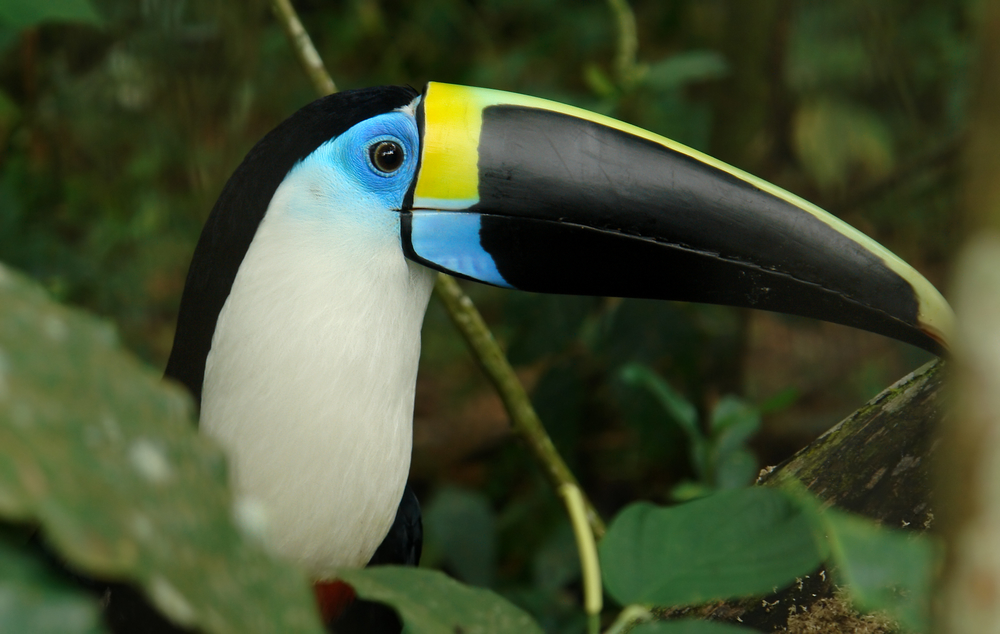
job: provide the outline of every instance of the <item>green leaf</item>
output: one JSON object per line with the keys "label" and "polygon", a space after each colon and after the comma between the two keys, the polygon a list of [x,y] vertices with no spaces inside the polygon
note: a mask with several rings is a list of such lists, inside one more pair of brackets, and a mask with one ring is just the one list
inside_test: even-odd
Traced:
{"label": "green leaf", "polygon": [[721,490],[741,488],[752,484],[758,472],[757,460],[754,454],[746,449],[739,448],[731,450],[721,454],[716,462],[713,485]]}
{"label": "green leaf", "polygon": [[445,487],[438,492],[424,510],[424,524],[427,540],[435,544],[437,549],[442,552],[450,570],[466,583],[484,587],[492,585],[496,564],[496,530],[494,513],[486,496],[479,492],[452,487]]}
{"label": "green leaf", "polygon": [[742,449],[746,441],[758,431],[761,423],[760,412],[754,407],[749,405],[735,396],[729,395],[721,399],[712,413],[711,426],[715,451],[721,456],[732,451]]}
{"label": "green leaf", "polygon": [[761,422],[759,410],[731,394],[720,399],[711,416],[710,426],[712,433],[711,448],[712,484],[720,489],[739,488],[750,484],[757,472],[757,464],[755,456],[745,446],[746,441],[758,431]]}
{"label": "green leaf", "polygon": [[707,497],[717,492],[718,489],[705,483],[686,480],[679,483],[672,488],[670,492],[670,499],[675,502],[679,503],[692,501],[696,499]]}
{"label": "green leaf", "polygon": [[793,139],[796,152],[803,165],[821,187],[843,186],[856,168],[863,168],[870,179],[886,175],[895,163],[893,140],[889,128],[875,112],[853,104],[825,99],[820,99],[801,106],[795,115],[793,127]]}
{"label": "green leaf", "polygon": [[[300,570],[276,562],[259,548],[254,532],[264,528],[259,511],[251,506],[234,504],[226,484],[224,459],[220,449],[196,431],[187,394],[121,350],[112,327],[102,321],[52,302],[39,287],[0,264],[0,518],[40,525],[47,543],[76,569],[100,577],[129,580],[142,587],[155,606],[179,624],[194,626],[206,632],[321,632],[311,591]],[[242,533],[233,520],[234,513],[244,520]]]}
{"label": "green leaf", "polygon": [[635,387],[640,387],[645,389],[655,396],[666,412],[687,434],[692,441],[703,439],[703,435],[699,426],[696,407],[688,401],[666,381],[650,368],[644,365],[635,363],[625,366],[620,372],[620,376],[625,383]]}
{"label": "green leaf", "polygon": [[683,431],[687,436],[690,444],[689,453],[692,465],[700,480],[706,481],[710,479],[709,453],[711,448],[710,444],[699,426],[696,408],[667,382],[649,367],[638,363],[631,363],[620,369],[620,377],[625,384],[647,390],[659,403],[668,415]]}
{"label": "green leaf", "polygon": [[105,631],[101,626],[98,605],[94,598],[54,575],[40,559],[34,558],[11,545],[5,540],[0,539],[0,632],[22,632],[34,634],[99,634]]}
{"label": "green leaf", "polygon": [[0,24],[18,29],[34,26],[44,22],[74,22],[95,25],[101,25],[103,21],[88,0],[0,0]]}
{"label": "green leaf", "polygon": [[692,82],[712,80],[721,78],[728,74],[728,65],[720,53],[714,51],[700,50],[693,50],[676,54],[651,64],[642,79],[642,83],[656,90],[665,91],[676,90]]}
{"label": "green leaf", "polygon": [[682,605],[770,592],[815,569],[821,562],[811,531],[809,520],[797,504],[780,491],[758,488],[723,492],[679,506],[664,508],[645,503],[631,504],[613,520],[600,546],[604,582],[608,593],[621,604]]}
{"label": "green leaf", "polygon": [[710,427],[714,433],[721,433],[735,427],[744,430],[737,444],[748,438],[760,426],[760,415],[757,409],[735,395],[725,395],[718,401],[711,415]]}
{"label": "green leaf", "polygon": [[359,570],[343,570],[339,577],[350,584],[361,598],[391,605],[401,617],[407,634],[453,634],[457,632],[491,634],[541,634],[542,630],[528,614],[491,591],[465,586],[440,572],[423,569],[392,566],[382,566]]}
{"label": "green leaf", "polygon": [[933,575],[940,553],[936,543],[926,536],[882,527],[868,519],[829,509],[822,512],[836,575],[840,583],[845,584],[855,606],[862,611],[884,611],[908,630],[920,633],[929,631]]}
{"label": "green leaf", "polygon": [[642,623],[631,630],[629,634],[754,634],[758,631],[726,623],[713,622],[704,620],[684,619],[686,620],[666,621]]}

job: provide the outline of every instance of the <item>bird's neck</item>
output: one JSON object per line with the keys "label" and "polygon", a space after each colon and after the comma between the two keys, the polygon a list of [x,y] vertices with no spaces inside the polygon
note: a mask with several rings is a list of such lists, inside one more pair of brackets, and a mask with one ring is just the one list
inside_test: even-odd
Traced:
{"label": "bird's neck", "polygon": [[[310,200],[317,192],[291,185],[279,187],[240,267],[228,299],[219,316],[206,366],[201,427],[228,450],[236,492],[261,505],[265,513],[269,543],[281,554],[300,561],[320,578],[337,567],[365,564],[391,524],[408,472],[412,439],[412,411],[420,344],[420,332],[434,273],[403,258],[399,245],[395,214],[370,217],[364,227],[342,227],[326,218],[310,216]],[[318,209],[331,201],[313,200]],[[357,222],[355,217],[345,217],[343,223]]]}

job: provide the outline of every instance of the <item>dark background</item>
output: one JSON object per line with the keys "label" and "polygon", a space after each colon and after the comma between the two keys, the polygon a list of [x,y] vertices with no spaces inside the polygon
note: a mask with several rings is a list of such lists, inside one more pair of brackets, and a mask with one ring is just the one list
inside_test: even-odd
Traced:
{"label": "dark background", "polygon": [[[910,262],[947,294],[949,267],[963,233],[955,200],[978,3],[968,0],[691,0],[631,2],[639,32],[637,59],[619,64],[618,20],[608,3],[541,0],[318,1],[299,0],[297,8],[339,88],[441,81],[503,89],[555,99],[614,116],[708,152],[809,199],[852,223]],[[228,176],[255,140],[315,95],[266,3],[260,0],[92,0],[105,25],[48,24],[26,30],[0,29],[0,259],[40,280],[56,298],[113,319],[129,347],[156,368],[166,364],[187,265],[203,221]],[[677,484],[696,480],[685,435],[648,393],[621,380],[621,367],[638,361],[659,373],[708,421],[719,400],[734,394],[764,422],[750,444],[758,467],[777,463],[929,357],[916,349],[861,332],[802,319],[716,307],[613,299],[535,296],[470,285],[466,286],[515,363],[555,441],[605,517],[637,497],[668,503]],[[579,627],[575,547],[561,507],[526,454],[510,439],[505,413],[438,304],[432,300],[424,330],[424,352],[417,392],[413,476],[426,507],[426,564],[442,567],[464,581],[492,587],[534,612],[551,631]]]}

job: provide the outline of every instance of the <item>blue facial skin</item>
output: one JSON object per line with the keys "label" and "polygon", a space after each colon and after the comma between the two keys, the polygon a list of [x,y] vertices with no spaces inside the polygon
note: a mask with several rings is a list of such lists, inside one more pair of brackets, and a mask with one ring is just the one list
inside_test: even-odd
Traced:
{"label": "blue facial skin", "polygon": [[[354,180],[359,189],[378,200],[382,208],[397,211],[401,208],[404,196],[412,181],[416,170],[419,143],[416,123],[411,115],[403,112],[393,112],[362,121],[331,142],[330,158],[337,163],[345,174]],[[405,158],[401,166],[393,172],[383,172],[373,165],[370,156],[370,149],[382,141],[393,141],[403,148]]]}
{"label": "blue facial skin", "polygon": [[[330,248],[359,257],[389,248],[398,248],[400,229],[400,207],[415,174],[418,156],[418,131],[411,113],[396,111],[365,120],[320,146],[291,169],[283,182],[285,201],[284,208],[315,235],[321,235]],[[393,141],[402,148],[404,159],[397,169],[385,172],[375,167],[370,158],[370,149],[381,141]]]}
{"label": "blue facial skin", "polygon": [[[367,214],[376,209],[394,213],[401,208],[403,199],[416,170],[419,143],[416,123],[411,115],[403,112],[392,112],[363,121],[339,136],[323,144],[293,168],[286,179],[302,176],[310,180],[316,196],[325,191],[340,198],[337,205],[343,213],[351,214],[354,209]],[[373,165],[370,158],[370,149],[381,141],[393,141],[403,148],[404,159],[399,169],[384,173]]]}
{"label": "blue facial skin", "polygon": [[[416,173],[419,144],[416,122],[411,114],[398,111],[367,119],[321,146],[292,169],[286,179],[303,180],[302,194],[296,202],[296,214],[316,220],[322,219],[327,229],[345,230],[356,239],[372,245],[390,236],[398,243],[400,236],[399,210]],[[499,273],[492,257],[482,248],[479,235],[481,222],[479,214],[467,212],[418,211],[413,211],[411,242],[414,251],[423,258],[448,270],[497,286],[512,288]],[[393,141],[403,148],[404,160],[398,169],[384,173],[371,162],[370,149],[382,141]]]}

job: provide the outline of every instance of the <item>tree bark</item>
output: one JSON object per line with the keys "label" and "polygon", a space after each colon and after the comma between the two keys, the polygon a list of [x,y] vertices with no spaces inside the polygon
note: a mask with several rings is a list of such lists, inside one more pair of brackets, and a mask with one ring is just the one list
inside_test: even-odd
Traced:
{"label": "tree bark", "polygon": [[[843,509],[875,519],[887,526],[913,530],[925,530],[933,527],[934,515],[930,505],[932,474],[931,462],[939,444],[935,435],[946,409],[943,387],[947,368],[940,361],[924,366],[885,390],[860,409],[779,466],[763,472],[757,483],[764,486],[778,486],[793,479],[798,480],[822,500]],[[739,623],[766,632],[782,631],[789,626],[789,616],[822,612],[813,608],[820,601],[828,602],[835,590],[826,571],[822,569],[769,596],[667,611],[663,616],[670,618],[686,615]],[[855,631],[850,623],[845,622],[833,630],[824,628],[816,631]]]}

